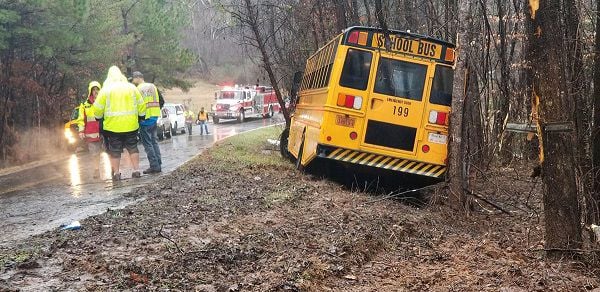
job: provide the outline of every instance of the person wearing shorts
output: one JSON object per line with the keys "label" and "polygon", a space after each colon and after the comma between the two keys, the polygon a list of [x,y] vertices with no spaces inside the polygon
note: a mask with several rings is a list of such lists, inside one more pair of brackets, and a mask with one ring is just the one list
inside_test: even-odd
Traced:
{"label": "person wearing shorts", "polygon": [[138,139],[139,120],[144,118],[146,110],[146,105],[139,91],[134,85],[129,83],[118,67],[112,66],[109,70],[106,80],[93,105],[95,117],[98,119],[103,119],[103,133],[106,137],[107,141],[107,152],[110,157],[113,181],[121,180],[120,161],[123,149],[127,149],[133,169],[132,174],[132,178],[138,178],[142,176],[139,170],[139,153],[137,145]]}

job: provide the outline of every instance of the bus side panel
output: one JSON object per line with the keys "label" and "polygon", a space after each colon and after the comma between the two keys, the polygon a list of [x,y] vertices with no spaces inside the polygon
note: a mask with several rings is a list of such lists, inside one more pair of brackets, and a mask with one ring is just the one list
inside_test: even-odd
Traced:
{"label": "bus side panel", "polygon": [[303,165],[309,163],[316,155],[316,147],[320,135],[321,125],[323,121],[323,110],[327,95],[327,88],[319,90],[301,94],[299,103],[292,119],[292,123],[290,129],[290,135],[288,145],[288,149],[297,159],[303,139],[304,141]]}

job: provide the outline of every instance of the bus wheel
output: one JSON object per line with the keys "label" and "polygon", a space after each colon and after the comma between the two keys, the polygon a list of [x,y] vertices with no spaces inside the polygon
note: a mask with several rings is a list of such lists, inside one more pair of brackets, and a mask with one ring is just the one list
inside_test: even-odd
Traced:
{"label": "bus wheel", "polygon": [[279,145],[280,151],[281,156],[286,159],[292,160],[292,157],[288,150],[289,133],[289,129],[285,129],[281,134],[280,137],[280,141]]}
{"label": "bus wheel", "polygon": [[302,160],[304,144],[304,138],[303,138],[299,149],[297,161],[296,159],[296,169],[302,172],[303,172],[305,168],[306,167],[302,165]]}
{"label": "bus wheel", "polygon": [[237,119],[238,123],[243,123],[245,120],[245,115],[244,111],[241,111]]}

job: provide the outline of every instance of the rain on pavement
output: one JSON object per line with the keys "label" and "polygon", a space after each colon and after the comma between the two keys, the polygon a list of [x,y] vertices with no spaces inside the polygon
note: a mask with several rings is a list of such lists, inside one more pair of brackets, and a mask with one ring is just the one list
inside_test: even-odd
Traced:
{"label": "rain on pavement", "polygon": [[[0,234],[0,246],[7,245],[65,224],[104,212],[107,208],[116,209],[136,201],[123,195],[137,187],[152,182],[158,175],[144,175],[139,179],[132,179],[129,164],[125,154],[122,159],[123,180],[114,184],[110,178],[110,168],[107,155],[102,153],[100,178],[92,178],[94,166],[84,163],[90,156],[86,153],[78,153],[34,167],[0,175]],[[194,126],[191,136],[187,134],[180,134],[159,142],[163,163],[161,176],[166,175],[219,140],[250,130],[281,123],[281,114],[271,119],[248,120],[244,123],[226,122],[216,125],[209,125],[210,135],[199,135],[199,126]],[[138,144],[140,155],[140,170],[148,168],[148,162],[142,145]]]}

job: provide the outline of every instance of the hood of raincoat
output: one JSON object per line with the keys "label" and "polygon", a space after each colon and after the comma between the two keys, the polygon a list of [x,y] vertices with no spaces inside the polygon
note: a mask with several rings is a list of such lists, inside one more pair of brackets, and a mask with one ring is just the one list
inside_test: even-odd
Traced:
{"label": "hood of raincoat", "polygon": [[127,82],[127,78],[123,75],[120,69],[116,66],[113,66],[109,68],[109,69],[106,80],[104,82],[103,86],[105,87],[114,83],[123,82]]}
{"label": "hood of raincoat", "polygon": [[89,83],[88,88],[88,99],[90,95],[91,97],[92,89],[93,87],[97,87],[100,90],[102,87],[100,83],[96,81],[93,81]]}

